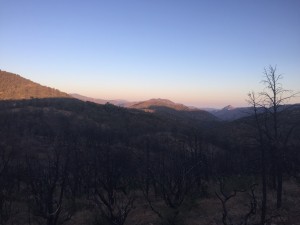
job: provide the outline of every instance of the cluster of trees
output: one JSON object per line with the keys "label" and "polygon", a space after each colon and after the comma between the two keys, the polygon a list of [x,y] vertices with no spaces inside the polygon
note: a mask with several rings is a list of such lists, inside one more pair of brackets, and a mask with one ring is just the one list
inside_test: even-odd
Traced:
{"label": "cluster of trees", "polygon": [[[298,110],[280,109],[283,101],[295,95],[282,96],[285,92],[278,82],[279,78],[272,67],[266,73],[267,85],[265,91],[260,94],[261,98],[252,93],[248,96],[255,111],[263,106],[264,112],[235,122],[223,123],[202,129],[197,126],[142,112],[124,109],[109,105],[101,106],[72,99],[38,99],[0,102],[0,224],[42,224],[53,225],[75,223],[72,218],[81,211],[86,210],[95,212],[94,219],[85,223],[96,224],[122,225],[132,218],[132,213],[142,200],[162,224],[173,225],[184,224],[187,212],[195,206],[194,201],[208,197],[216,199],[221,207],[219,222],[225,224],[264,224],[270,221],[273,216],[267,196],[269,190],[273,188],[277,191],[277,208],[282,207],[282,189],[284,182],[284,176],[299,176],[300,155],[297,149],[300,145],[299,134],[299,127],[295,126],[295,122],[299,123],[299,114]],[[232,215],[229,202],[241,195],[245,195],[244,203],[247,207],[238,216]]]}
{"label": "cluster of trees", "polygon": [[[116,143],[113,139],[102,141],[96,139],[88,140],[83,140],[76,136],[62,137],[42,137],[44,146],[31,146],[37,140],[30,139],[28,143],[22,139],[12,140],[11,146],[16,146],[17,151],[10,150],[7,142],[1,149],[1,199],[0,203],[1,209],[0,224],[13,224],[14,215],[23,215],[24,223],[32,224],[41,223],[51,225],[62,224],[71,219],[72,215],[80,209],[78,200],[83,199],[87,202],[85,207],[89,207],[98,212],[98,216],[92,221],[96,224],[124,224],[129,214],[134,207],[136,198],[144,198],[155,213],[168,224],[176,224],[184,200],[189,196],[198,192],[206,176],[203,169],[208,160],[204,154],[195,149],[188,150],[188,144],[181,138],[166,133],[153,136],[147,135],[134,145]],[[157,198],[164,202],[164,206],[156,206]],[[161,212],[162,209],[169,212]]]}

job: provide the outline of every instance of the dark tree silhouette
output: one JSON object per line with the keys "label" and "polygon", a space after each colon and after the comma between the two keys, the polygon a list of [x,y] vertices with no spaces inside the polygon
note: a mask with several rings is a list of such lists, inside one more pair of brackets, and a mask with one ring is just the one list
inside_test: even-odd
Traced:
{"label": "dark tree silhouette", "polygon": [[29,199],[30,206],[34,215],[45,220],[47,225],[58,225],[64,223],[71,218],[72,213],[68,210],[64,210],[64,200],[67,184],[66,184],[68,173],[70,148],[68,146],[64,146],[55,146],[39,158],[30,156],[28,155],[26,160],[27,162],[29,189],[30,194]]}
{"label": "dark tree silhouette", "polygon": [[269,68],[264,70],[264,78],[262,81],[264,87],[263,91],[257,94],[253,92],[248,94],[248,102],[253,108],[258,136],[257,140],[260,145],[261,157],[262,196],[263,195],[262,203],[261,224],[263,224],[265,220],[267,208],[267,162],[270,161],[271,165],[271,172],[273,175],[274,185],[276,186],[277,194],[277,208],[280,208],[282,204],[282,192],[285,152],[291,134],[295,126],[287,127],[283,126],[285,113],[289,110],[289,106],[285,105],[298,94],[292,91],[284,89],[281,83],[282,75],[277,73],[276,67],[269,66]]}
{"label": "dark tree silhouette", "polygon": [[13,211],[12,199],[12,195],[14,191],[14,185],[15,187],[14,178],[12,172],[13,151],[7,146],[0,145],[0,224],[3,225],[9,220],[12,215]]}
{"label": "dark tree silhouette", "polygon": [[93,156],[93,162],[92,166],[93,180],[92,188],[93,194],[92,199],[96,206],[100,211],[101,215],[100,219],[96,219],[96,224],[124,225],[128,215],[133,208],[133,204],[135,199],[132,188],[131,165],[130,154],[123,148],[105,146],[103,149],[95,149]]}
{"label": "dark tree silhouette", "polygon": [[[217,197],[220,201],[222,205],[222,211],[223,209],[222,218],[222,223],[225,225],[247,225],[251,217],[255,216],[257,208],[257,202],[255,192],[255,188],[258,184],[251,184],[249,190],[242,189],[238,189],[234,190],[229,193],[225,190],[225,183],[224,179],[219,179],[219,191],[215,193]],[[227,205],[229,201],[230,200],[237,196],[238,193],[246,193],[244,192],[248,192],[248,196],[250,197],[249,204],[249,208],[247,212],[239,218],[238,222],[233,222],[234,220],[230,215],[229,210]]]}
{"label": "dark tree silhouette", "polygon": [[[201,162],[192,158],[193,154],[190,154],[188,150],[184,147],[183,142],[181,143],[174,140],[166,149],[161,149],[158,155],[153,158],[151,162],[146,162],[148,167],[145,176],[150,176],[151,184],[152,184],[151,191],[147,184],[142,188],[143,190],[144,196],[153,212],[157,214],[160,219],[169,225],[174,225],[178,223],[179,216],[182,210],[182,206],[185,200],[194,193],[196,192],[197,186],[197,168]],[[163,200],[164,204],[163,208],[156,204],[157,198]]]}

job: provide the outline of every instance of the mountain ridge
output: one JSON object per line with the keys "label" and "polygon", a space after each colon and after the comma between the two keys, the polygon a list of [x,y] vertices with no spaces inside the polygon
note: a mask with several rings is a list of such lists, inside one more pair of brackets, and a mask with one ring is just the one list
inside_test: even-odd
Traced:
{"label": "mountain ridge", "polygon": [[170,100],[166,99],[158,98],[153,98],[145,101],[135,102],[131,102],[123,100],[120,100],[126,103],[120,104],[119,100],[110,100],[96,99],[76,94],[70,94],[74,97],[80,100],[93,102],[99,104],[104,104],[109,103],[118,106],[134,110],[144,111],[150,113],[156,113],[168,118],[171,118],[175,120],[184,120],[201,122],[206,121],[214,121],[218,119],[215,116],[208,112],[194,107],[192,108],[180,103],[175,103]]}
{"label": "mountain ridge", "polygon": [[54,88],[48,87],[37,83],[23,77],[17,74],[12,73],[0,70],[0,100],[17,100],[21,99],[42,98],[70,98],[71,96]]}
{"label": "mountain ridge", "polygon": [[148,100],[136,102],[131,102],[123,99],[109,100],[88,97],[78,94],[68,94],[60,91],[54,88],[47,87],[25,78],[17,74],[0,70],[0,100],[15,100],[37,98],[75,98],[84,101],[93,102],[99,104],[104,104],[109,103],[119,107],[124,107],[124,108],[140,110],[146,112],[163,114],[165,116],[177,119],[185,119],[201,121],[208,120],[208,121],[215,120],[233,121],[253,114],[253,111],[251,107],[235,107],[231,105],[228,105],[220,109],[207,108],[209,109],[187,106],[180,103],[175,103],[168,99],[158,98],[153,98]]}

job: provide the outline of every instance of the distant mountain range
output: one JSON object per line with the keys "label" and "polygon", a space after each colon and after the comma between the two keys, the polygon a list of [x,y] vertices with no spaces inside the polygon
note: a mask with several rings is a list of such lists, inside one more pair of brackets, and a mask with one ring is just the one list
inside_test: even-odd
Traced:
{"label": "distant mountain range", "polygon": [[207,116],[207,112],[217,118],[221,120],[230,121],[238,119],[247,116],[251,115],[252,111],[251,107],[242,107],[236,108],[230,105],[227,106],[221,109],[209,108],[205,108],[201,109],[191,106],[187,106],[179,103],[175,103],[167,99],[162,99],[160,98],[137,102],[131,102],[124,100],[112,100],[96,99],[84,96],[77,94],[69,94],[74,97],[81,100],[86,101],[94,102],[100,104],[104,104],[109,103],[118,106],[129,108],[142,110],[146,112],[153,112],[174,114],[186,117],[195,118],[206,118],[210,120],[214,118],[210,115],[211,116]]}
{"label": "distant mountain range", "polygon": [[141,110],[147,112],[156,113],[177,119],[187,119],[193,121],[211,121],[218,120],[231,121],[254,114],[251,107],[234,107],[229,105],[221,109],[206,108],[202,109],[173,102],[167,99],[151,99],[146,101],[134,102],[119,99],[115,100],[107,100],[89,97],[78,94],[67,94],[56,89],[45,86],[39,84],[24,78],[19,75],[0,70],[0,100],[16,100],[20,99],[43,98],[75,98],[84,101],[93,102],[99,104],[104,104],[109,103],[121,107],[132,109]]}
{"label": "distant mountain range", "polygon": [[99,104],[104,104],[109,103],[117,106],[126,107],[130,107],[130,106],[135,104],[138,102],[132,102],[125,100],[120,99],[118,100],[107,100],[95,98],[93,98],[85,96],[75,93],[72,93],[69,95],[75,98],[80,100],[85,101],[93,102]]}
{"label": "distant mountain range", "polygon": [[88,101],[93,102],[99,104],[104,104],[109,103],[118,106],[125,107],[125,108],[141,110],[146,112],[157,113],[164,116],[170,117],[174,119],[184,119],[200,121],[210,121],[218,119],[207,111],[206,111],[195,108],[192,108],[179,103],[175,103],[167,99],[151,99],[146,101],[136,102],[131,102],[124,100],[109,100],[97,99],[91,98],[77,94],[69,94],[73,97],[84,101]]}

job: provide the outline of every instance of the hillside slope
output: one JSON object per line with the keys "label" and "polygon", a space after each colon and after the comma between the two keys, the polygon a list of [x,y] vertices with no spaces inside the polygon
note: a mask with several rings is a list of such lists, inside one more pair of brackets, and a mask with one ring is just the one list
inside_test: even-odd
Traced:
{"label": "hillside slope", "polygon": [[45,86],[43,86],[37,83],[31,81],[20,76],[19,75],[4,71],[0,71],[0,100],[16,100],[20,99],[43,98],[66,98],[70,97],[69,95],[60,91],[56,89]]}

